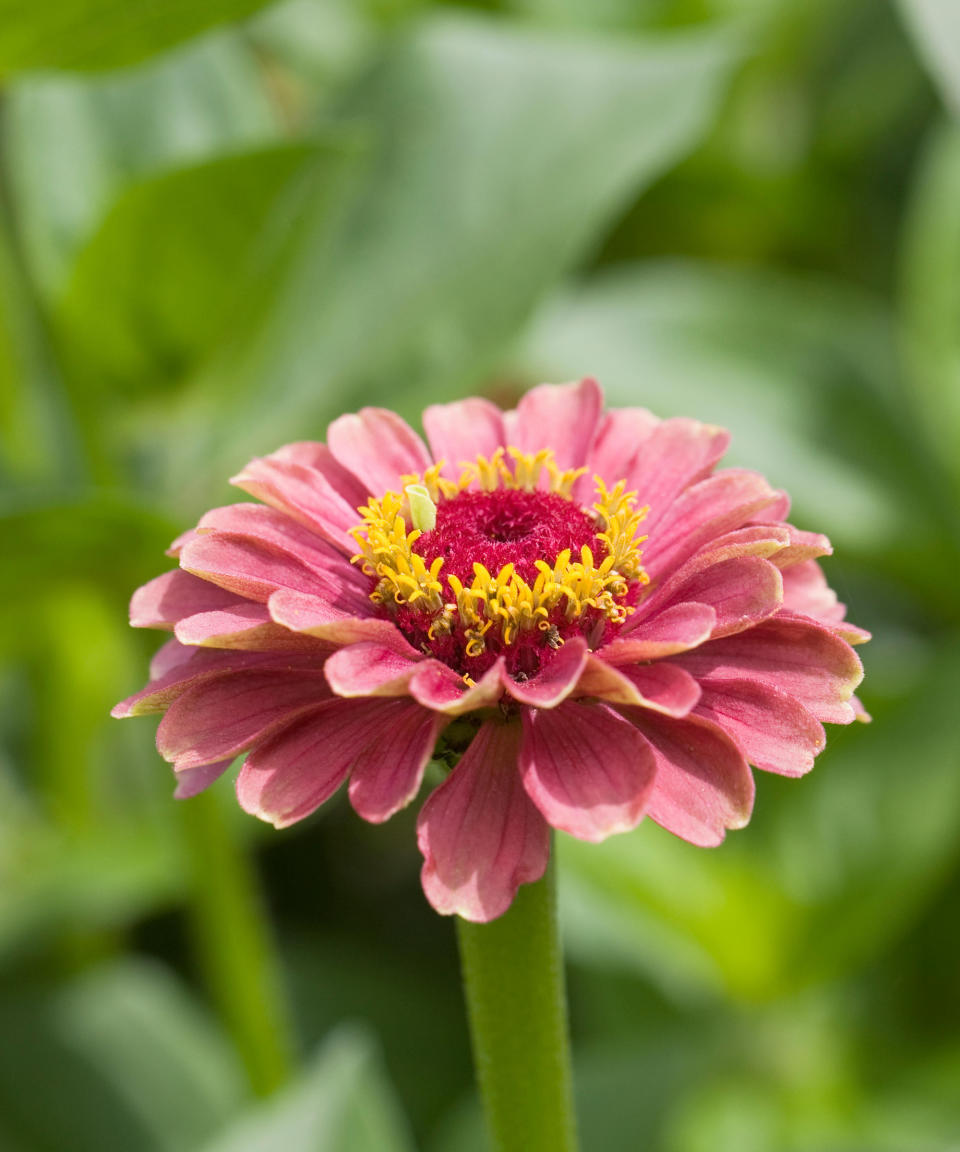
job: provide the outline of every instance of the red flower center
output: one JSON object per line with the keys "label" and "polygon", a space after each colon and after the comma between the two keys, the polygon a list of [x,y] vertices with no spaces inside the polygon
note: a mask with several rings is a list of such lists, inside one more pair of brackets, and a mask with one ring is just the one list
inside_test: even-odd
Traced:
{"label": "red flower center", "polygon": [[578,557],[585,544],[601,559],[606,553],[605,545],[597,538],[597,523],[572,502],[554,493],[501,489],[491,492],[466,491],[438,504],[436,528],[419,536],[415,546],[428,565],[438,557],[443,557],[443,575],[456,575],[464,584],[474,580],[474,563],[481,563],[490,573],[497,573],[512,563],[517,574],[530,584],[537,578],[536,561],[545,561],[552,565],[558,555],[566,549]]}
{"label": "red flower center", "polygon": [[424,474],[423,483],[405,484],[404,494],[390,493],[360,509],[364,523],[352,532],[362,549],[355,559],[371,578],[371,597],[414,646],[448,664],[468,680],[477,679],[502,657],[510,674],[519,679],[534,677],[568,639],[583,637],[591,649],[610,638],[632,610],[647,579],[640,562],[638,528],[645,514],[621,483],[610,490],[597,480],[597,501],[589,512],[574,501],[573,490],[582,470],[559,471],[547,451],[529,456],[510,448],[467,467],[459,483],[440,478],[438,464]]}

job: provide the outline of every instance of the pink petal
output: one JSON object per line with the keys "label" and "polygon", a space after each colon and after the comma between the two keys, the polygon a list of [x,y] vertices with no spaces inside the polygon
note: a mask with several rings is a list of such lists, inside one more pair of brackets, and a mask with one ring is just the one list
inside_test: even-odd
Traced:
{"label": "pink petal", "polygon": [[564,644],[548,661],[533,679],[519,682],[508,676],[504,680],[507,691],[512,698],[531,707],[545,709],[556,708],[576,687],[587,660],[587,645],[583,638],[575,637]]}
{"label": "pink petal", "polygon": [[351,697],[378,695],[389,696],[407,695],[409,681],[424,658],[399,635],[390,645],[379,641],[365,641],[347,646],[334,653],[325,665],[325,674],[332,689],[338,696]]}
{"label": "pink petal", "polygon": [[607,702],[643,706],[677,717],[686,716],[696,704],[700,696],[700,688],[696,680],[684,670],[667,662],[648,664],[633,664],[615,668],[602,658],[591,654],[585,671],[578,685],[578,696],[594,696]]}
{"label": "pink petal", "polygon": [[593,474],[598,474],[610,488],[621,480],[627,480],[633,469],[638,453],[661,421],[646,409],[638,408],[608,410],[602,417],[594,443],[590,451],[588,463],[589,473],[583,478],[592,481]]}
{"label": "pink petal", "polygon": [[[872,637],[872,633],[865,629],[861,628],[846,621],[841,621],[829,625],[832,631],[839,637],[851,645],[858,645],[868,642]],[[855,708],[857,703],[854,698],[853,702]]]}
{"label": "pink petal", "polygon": [[603,407],[603,393],[595,380],[588,378],[578,382],[559,385],[539,385],[522,397],[515,411],[504,415],[508,443],[524,452],[536,452],[542,449],[551,449],[560,469],[575,468],[585,464],[596,434]]}
{"label": "pink petal", "polygon": [[359,413],[344,415],[333,422],[328,429],[327,443],[337,461],[359,479],[369,495],[379,497],[386,491],[400,491],[402,475],[421,474],[431,465],[431,459],[418,435],[394,412],[379,408],[364,408]]}
{"label": "pink petal", "polygon": [[[686,489],[707,477],[728,447],[730,435],[725,429],[684,418],[674,418],[659,423],[643,441],[636,454],[632,467],[626,477],[628,490],[637,490],[639,504],[650,506],[647,521],[648,531],[662,519],[680,494]],[[610,482],[620,477],[610,477]]]}
{"label": "pink petal", "polygon": [[716,615],[713,638],[729,635],[753,626],[777,612],[782,604],[783,590],[780,572],[771,562],[755,556],[748,556],[709,564],[709,558],[704,558],[705,566],[674,589],[672,580],[662,590],[663,598],[682,603],[693,602],[709,605]]}
{"label": "pink petal", "polygon": [[190,688],[171,704],[158,728],[157,745],[161,755],[179,769],[195,767],[236,755],[307,709],[311,709],[331,696],[321,672],[265,670],[240,670],[231,675],[208,679]]}
{"label": "pink petal", "polygon": [[176,775],[176,785],[173,798],[180,800],[191,798],[205,790],[211,784],[223,775],[233,762],[233,756],[226,759],[213,763],[179,771]]}
{"label": "pink petal", "polygon": [[474,397],[445,405],[433,405],[424,410],[423,423],[434,460],[444,462],[443,474],[454,481],[460,478],[463,462],[473,462],[481,455],[489,459],[497,448],[506,444],[502,412],[494,403],[481,398]]}
{"label": "pink petal", "polygon": [[735,742],[747,760],[758,768],[789,776],[801,776],[812,768],[816,757],[825,747],[824,727],[787,692],[750,680],[712,680],[707,678],[700,682],[703,692],[697,712],[723,729]]}
{"label": "pink petal", "polygon": [[325,492],[333,491],[353,508],[365,502],[366,494],[363,485],[351,471],[339,463],[328,445],[321,442],[295,442],[279,448],[268,458],[282,464],[290,463],[307,468],[326,482]]}
{"label": "pink petal", "polygon": [[378,734],[360,755],[353,767],[349,788],[349,798],[356,812],[364,819],[374,823],[381,823],[411,802],[419,790],[425,766],[433,753],[439,733],[447,722],[445,718],[409,702],[396,702],[382,720],[378,716]]}
{"label": "pink petal", "polygon": [[177,536],[171,543],[165,553],[168,557],[178,558],[183,546],[196,535],[196,528],[191,528]]}
{"label": "pink petal", "polygon": [[[645,619],[662,613],[664,606],[677,602],[699,601],[699,597],[687,594],[686,590],[692,582],[702,580],[707,569],[722,562],[751,557],[767,559],[777,568],[776,558],[779,551],[789,545],[790,536],[786,525],[756,525],[733,530],[713,539],[702,549],[693,554],[669,574],[665,574],[660,582],[655,583],[640,602],[634,615],[628,619],[624,631],[631,634]],[[778,588],[783,587],[780,581],[766,574],[766,584],[773,580]]]}
{"label": "pink petal", "polygon": [[779,615],[746,631],[707,643],[697,649],[671,658],[698,679],[751,680],[782,690],[800,703],[819,721],[849,724],[855,717],[849,700],[863,676],[862,666],[855,652],[828,628],[813,621]]}
{"label": "pink petal", "polygon": [[286,513],[262,504],[238,503],[209,510],[200,520],[197,527],[199,534],[212,531],[235,536],[246,536],[293,553],[309,565],[321,571],[333,571],[343,581],[365,587],[369,582],[355,565],[340,551],[314,530],[303,525]]}
{"label": "pink petal", "polygon": [[802,531],[787,523],[780,526],[789,533],[789,544],[773,558],[778,567],[785,569],[801,561],[814,559],[833,554],[833,548],[828,538],[822,534]]}
{"label": "pink petal", "polygon": [[783,490],[774,490],[774,498],[770,504],[750,518],[749,523],[768,523],[772,521],[784,521],[789,513],[791,506],[790,496]]}
{"label": "pink petal", "polygon": [[157,680],[192,659],[195,654],[195,650],[182,644],[176,638],[171,638],[162,645],[153,656],[149,668],[150,680]]}
{"label": "pink petal", "polygon": [[284,458],[282,451],[269,457],[254,459],[236,476],[231,479],[231,483],[275,508],[326,538],[332,545],[349,556],[356,552],[356,541],[347,533],[361,522],[357,508],[365,502],[367,495],[362,484],[334,461],[325,448],[326,462],[322,469],[308,466],[294,459]]}
{"label": "pink petal", "polygon": [[[733,586],[739,574],[746,581],[739,597],[750,599],[751,593],[747,586],[751,582],[759,585],[752,594],[760,598],[763,587],[775,608],[782,604],[782,580],[772,562],[764,569],[762,561],[776,552],[786,537],[774,527],[752,527],[727,533],[690,557],[660,583],[654,584],[625,623],[622,634],[631,636],[645,625],[646,618],[656,616],[672,604],[694,602],[712,605],[716,599],[730,593],[737,599],[737,590]],[[725,629],[733,618],[733,602],[726,609],[719,613],[713,629]],[[736,560],[746,561],[738,568],[731,563]]]}
{"label": "pink petal", "polygon": [[459,715],[495,704],[503,696],[506,677],[504,662],[501,657],[474,685],[467,685],[461,676],[437,660],[429,659],[420,663],[409,684],[410,695],[424,706],[449,716]]}
{"label": "pink petal", "polygon": [[295,632],[307,634],[332,643],[341,644],[378,640],[389,645],[401,635],[393,623],[373,616],[373,605],[368,600],[362,613],[354,614],[334,606],[321,597],[281,588],[270,596],[268,606],[271,616],[276,623]]}
{"label": "pink petal", "polygon": [[244,598],[265,603],[272,592],[279,588],[290,588],[315,594],[324,591],[323,586],[316,573],[290,552],[240,536],[216,533],[199,535],[182,550],[181,561],[183,568]]}
{"label": "pink petal", "polygon": [[111,713],[116,719],[164,711],[182,694],[197,684],[214,677],[231,675],[240,670],[274,668],[288,671],[296,668],[319,672],[330,649],[319,644],[308,650],[287,653],[222,651],[211,649],[187,648],[172,640],[160,650],[164,657],[151,670],[153,677],[146,687],[115,706]]}
{"label": "pink petal", "polygon": [[550,711],[535,710],[523,713],[523,740],[520,753],[520,770],[527,793],[550,825],[583,840],[598,842],[612,834],[634,828],[644,814],[655,774],[654,760],[646,744],[634,727],[606,705],[568,702]]}
{"label": "pink petal", "polygon": [[747,525],[752,517],[767,509],[778,499],[778,495],[760,474],[743,470],[727,469],[696,484],[682,493],[663,514],[655,517],[651,508],[646,527],[649,537],[643,546],[643,565],[654,580],[675,569],[688,558],[719,537]]}
{"label": "pink petal", "polygon": [[346,579],[340,565],[331,565],[325,569],[278,545],[240,535],[210,532],[200,535],[186,546],[181,555],[181,567],[248,599],[265,603],[276,589],[287,589],[320,597],[343,612],[368,614],[371,610],[369,598],[361,587],[351,579]]}
{"label": "pink petal", "polygon": [[606,662],[619,665],[657,659],[693,648],[708,640],[717,622],[717,614],[711,606],[695,603],[675,603],[643,620],[624,637],[615,639],[600,649],[600,654]]}
{"label": "pink petal", "polygon": [[475,922],[487,922],[501,915],[510,905],[520,884],[536,881],[543,875],[549,856],[549,829],[521,786],[517,768],[519,726],[492,719],[483,724],[449,778],[435,790],[423,806],[418,821],[418,843],[425,860],[421,874],[423,889],[431,905],[441,914],[456,914]]}
{"label": "pink petal", "polygon": [[348,495],[351,485],[356,485],[356,481],[351,479],[349,473],[336,464],[329,449],[324,442],[317,441],[299,441],[286,444],[271,454],[270,459],[292,463],[319,471],[329,473],[333,470],[332,481],[336,481],[337,489]]}
{"label": "pink petal", "polygon": [[[746,556],[758,556],[777,564],[780,569],[784,566],[778,561],[781,553],[790,546],[791,538],[790,527],[785,524],[761,524],[746,526],[724,534],[711,541],[698,556],[708,554],[717,562],[722,559],[731,559]],[[689,565],[696,556],[685,562]]]}
{"label": "pink petal", "polygon": [[237,595],[187,572],[176,569],[152,580],[138,589],[133,595],[130,606],[130,624],[134,627],[157,628],[170,628],[184,616],[235,605],[241,601]]}
{"label": "pink petal", "polygon": [[[817,618],[807,613],[799,612],[791,608],[784,607],[778,614],[778,618],[785,620],[793,620],[800,623],[808,623],[818,627],[825,628],[835,636],[850,645],[854,646],[867,642],[872,638],[872,634],[868,631],[842,619],[834,621]],[[845,613],[846,605],[839,604],[841,611]]]}
{"label": "pink petal", "polygon": [[829,586],[820,565],[812,558],[793,565],[783,570],[784,608],[794,612],[809,616],[824,623],[840,623],[845,615],[845,606],[838,601],[837,595]]}
{"label": "pink petal", "polygon": [[720,728],[694,715],[678,721],[647,710],[631,708],[622,710],[648,740],[656,765],[656,776],[646,812],[658,823],[681,838],[700,846],[715,846],[723,840],[726,828],[741,828],[748,822],[753,803],[754,783],[749,767],[734,743]]}
{"label": "pink petal", "polygon": [[237,779],[237,799],[244,810],[282,829],[308,816],[334,793],[347,776],[351,767],[368,745],[381,734],[383,721],[392,716],[391,702],[380,700],[350,700],[334,699],[311,712],[266,740],[248,755]]}
{"label": "pink petal", "polygon": [[[756,556],[741,556],[737,559],[713,563],[713,554],[703,554],[694,558],[637,608],[637,616],[641,621],[644,615],[672,602],[704,604],[712,608],[718,617],[711,636],[727,636],[751,627],[777,612],[783,602],[784,588],[779,569],[771,563]],[[633,635],[635,624],[628,634]]]}
{"label": "pink petal", "polygon": [[212,648],[274,652],[309,649],[321,645],[314,638],[289,631],[273,622],[265,605],[249,601],[240,601],[236,607],[219,611],[200,613],[182,619],[175,625],[175,636],[183,645],[214,647]]}

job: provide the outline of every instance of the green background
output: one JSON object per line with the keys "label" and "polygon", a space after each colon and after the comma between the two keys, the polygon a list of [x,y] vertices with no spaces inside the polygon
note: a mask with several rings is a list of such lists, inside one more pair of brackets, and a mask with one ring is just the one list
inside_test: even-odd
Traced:
{"label": "green background", "polygon": [[753,823],[716,851],[697,850],[649,825],[597,847],[561,838],[561,896],[584,1152],[946,1152],[960,1143],[960,768],[956,723],[960,670],[960,6],[953,0],[508,0],[470,7],[411,0],[0,0],[0,1152],[478,1152],[482,1145],[450,923],[431,913],[419,889],[413,810],[372,829],[336,800],[309,822],[278,834],[237,812],[229,784],[179,805],[147,722],[110,722],[108,708],[140,685],[157,638],[127,629],[129,592],[167,567],[162,549],[207,507],[236,498],[225,478],[289,439],[322,438],[329,419],[367,403],[388,405],[414,421],[425,403],[480,391],[508,404],[534,382],[596,374],[613,405],[639,404],[730,426],[733,462],[759,468],[794,495],[794,522],[833,537],[828,576],[875,639],[865,652],[871,727],[836,730],[814,773],[800,782],[762,776]]}

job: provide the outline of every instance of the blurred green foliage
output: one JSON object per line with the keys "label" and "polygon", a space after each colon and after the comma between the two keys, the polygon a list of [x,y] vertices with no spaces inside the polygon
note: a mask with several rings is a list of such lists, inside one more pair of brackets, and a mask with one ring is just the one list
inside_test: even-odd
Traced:
{"label": "blurred green foliage", "polygon": [[422,901],[411,811],[373,830],[336,803],[305,826],[269,834],[234,810],[228,786],[179,806],[145,725],[109,722],[109,706],[140,684],[153,643],[125,626],[129,590],[164,569],[163,547],[207,505],[232,499],[225,477],[287,439],[322,438],[327,420],[368,402],[391,405],[413,420],[427,401],[480,390],[508,402],[533,381],[596,374],[612,402],[729,425],[735,462],[760,468],[795,496],[794,521],[832,535],[831,579],[876,638],[865,652],[873,727],[836,731],[814,774],[801,781],[761,778],[754,823],[707,853],[649,826],[596,847],[561,838],[562,894],[584,1152],[947,1152],[960,1142],[960,756],[951,714],[960,684],[960,515],[960,22],[954,0],[499,0],[471,5],[410,0],[0,1],[0,518],[0,1147],[6,1152],[408,1152],[482,1149],[451,930]]}

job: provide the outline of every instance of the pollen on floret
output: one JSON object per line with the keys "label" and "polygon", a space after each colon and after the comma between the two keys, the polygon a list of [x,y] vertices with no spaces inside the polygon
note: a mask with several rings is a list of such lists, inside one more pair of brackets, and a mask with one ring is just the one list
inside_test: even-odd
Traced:
{"label": "pollen on floret", "polygon": [[560,470],[548,450],[530,455],[509,447],[465,466],[458,483],[440,477],[442,461],[420,476],[404,476],[403,494],[388,492],[359,509],[363,521],[352,533],[360,549],[354,559],[371,579],[371,598],[416,647],[444,661],[471,681],[502,655],[511,674],[520,679],[535,675],[565,640],[579,634],[594,648],[612,635],[633,610],[648,579],[641,562],[639,528],[646,513],[622,481],[610,489],[595,476],[595,501],[586,509],[574,500],[574,488],[585,469]]}

